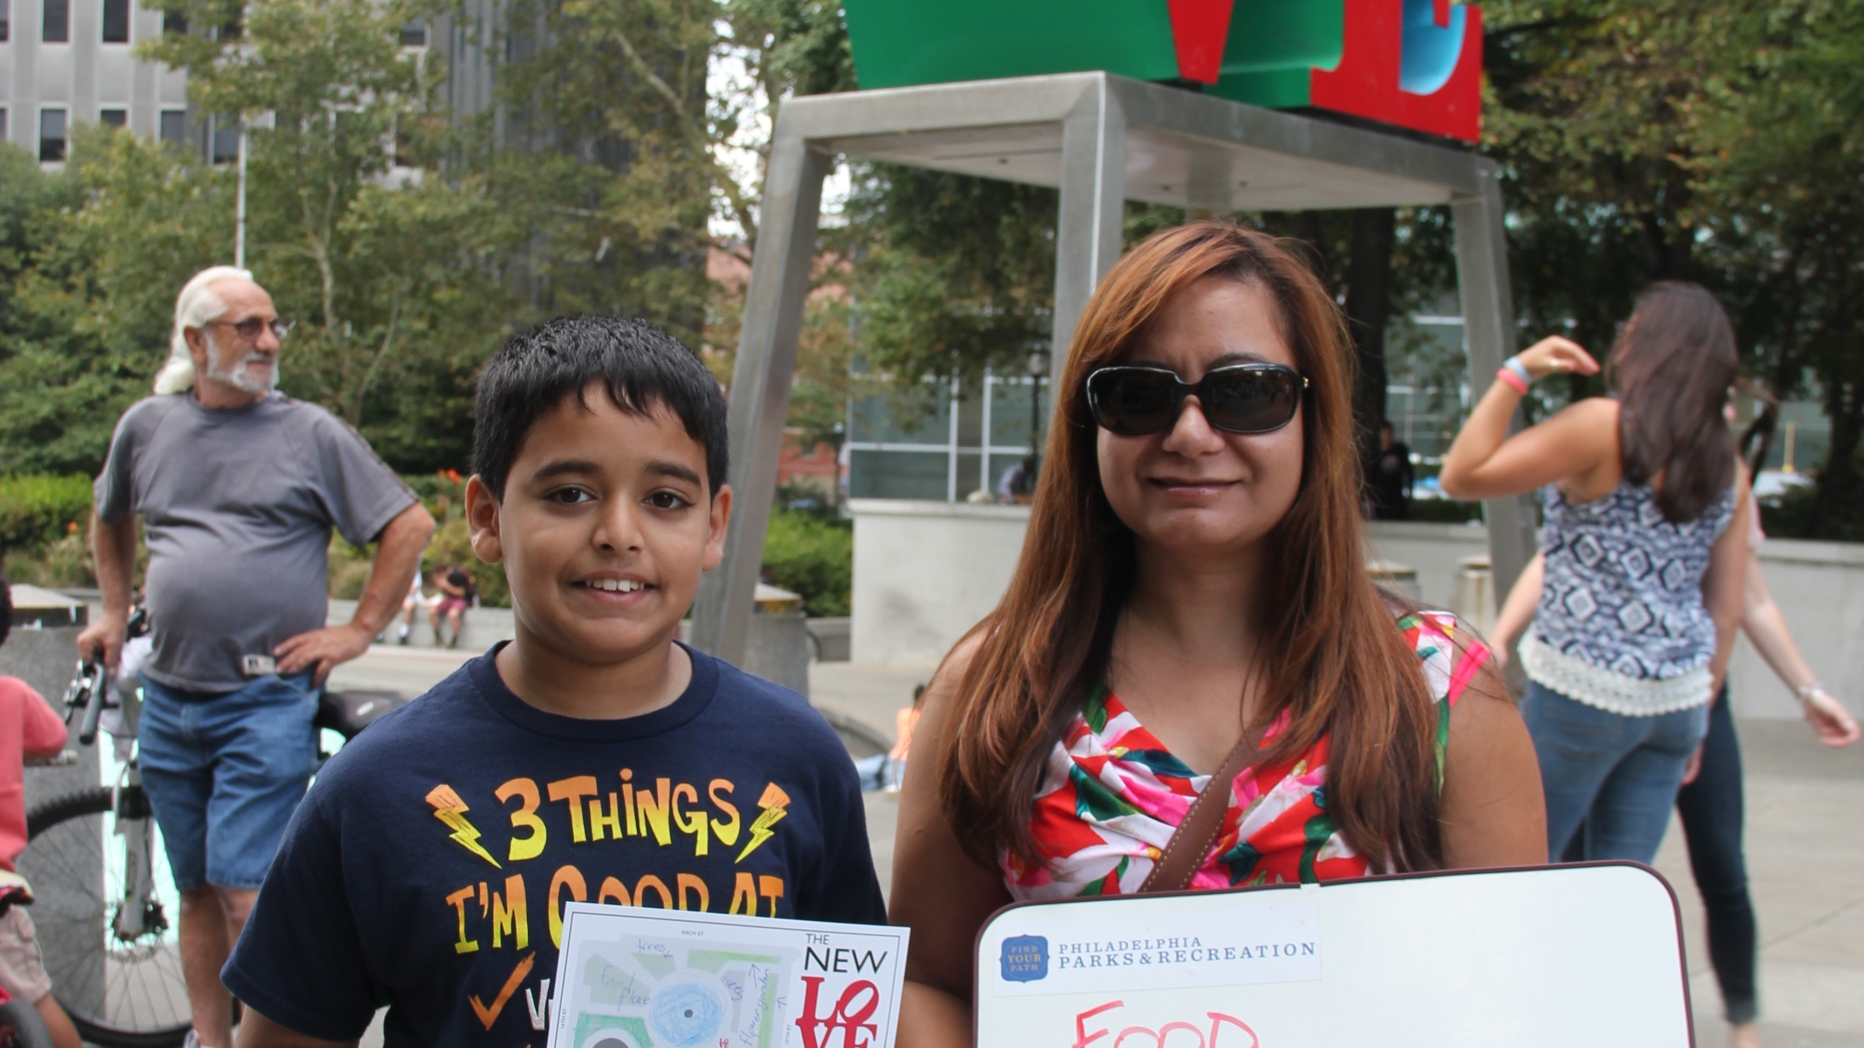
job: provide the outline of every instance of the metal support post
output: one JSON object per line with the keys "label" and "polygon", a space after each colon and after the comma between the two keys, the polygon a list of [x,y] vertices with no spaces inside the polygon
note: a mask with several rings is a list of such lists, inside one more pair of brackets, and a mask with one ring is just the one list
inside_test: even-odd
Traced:
{"label": "metal support post", "polygon": [[[1498,166],[1487,160],[1479,165],[1480,192],[1452,201],[1458,274],[1467,343],[1468,379],[1472,403],[1481,398],[1503,362],[1515,350],[1515,322],[1509,278],[1503,207]],[[1484,500],[1484,514],[1489,530],[1492,578],[1498,607],[1537,549],[1535,511],[1531,496],[1525,495]],[[1519,663],[1512,660],[1511,674]]]}
{"label": "metal support post", "polygon": [[830,167],[830,157],[810,147],[787,114],[780,111],[773,139],[750,281],[747,290],[729,404],[730,481],[734,499],[722,564],[702,578],[694,613],[692,640],[697,647],[736,665],[743,662],[774,489],[804,307],[810,281],[823,184]]}
{"label": "metal support post", "polygon": [[236,225],[235,268],[245,269],[247,209],[248,128],[243,118],[239,125],[237,152]]}
{"label": "metal support post", "polygon": [[1099,281],[1119,258],[1122,242],[1126,155],[1126,121],[1120,105],[1103,75],[1085,93],[1062,121],[1059,216],[1050,362],[1051,389],[1057,389],[1077,322]]}

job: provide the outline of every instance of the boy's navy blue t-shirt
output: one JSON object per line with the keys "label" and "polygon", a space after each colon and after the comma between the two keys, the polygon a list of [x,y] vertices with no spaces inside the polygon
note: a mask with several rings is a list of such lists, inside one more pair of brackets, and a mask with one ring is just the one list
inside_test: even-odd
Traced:
{"label": "boy's navy blue t-shirt", "polygon": [[832,728],[795,693],[694,651],[692,683],[671,706],[637,718],[577,721],[525,704],[506,687],[493,664],[496,649],[462,667],[422,698],[370,726],[326,765],[294,817],[223,977],[233,994],[268,1018],[303,1034],[340,1041],[358,1038],[385,1005],[387,1045],[544,1044],[544,1007],[555,975],[562,903],[575,900],[857,923],[885,923],[886,913],[872,865],[857,774]]}

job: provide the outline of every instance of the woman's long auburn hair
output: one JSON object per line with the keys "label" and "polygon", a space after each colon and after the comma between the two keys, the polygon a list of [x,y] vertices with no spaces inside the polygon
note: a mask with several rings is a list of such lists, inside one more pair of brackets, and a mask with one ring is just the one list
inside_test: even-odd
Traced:
{"label": "woman's long auburn hair", "polygon": [[1226,224],[1199,222],[1163,231],[1132,250],[1110,272],[1082,314],[1064,369],[1029,524],[1016,572],[1000,605],[966,637],[978,644],[962,675],[937,776],[944,815],[973,858],[992,863],[1005,852],[1038,864],[1028,826],[1055,742],[1105,676],[1114,629],[1134,583],[1135,537],[1107,502],[1099,481],[1096,426],[1086,405],[1085,380],[1094,370],[1120,361],[1166,304],[1196,281],[1213,276],[1263,287],[1278,306],[1277,322],[1310,386],[1303,407],[1303,476],[1294,504],[1269,537],[1260,603],[1263,698],[1251,730],[1289,710],[1291,724],[1258,758],[1265,763],[1291,758],[1331,732],[1326,804],[1342,834],[1374,869],[1429,869],[1441,865],[1434,712],[1418,662],[1367,572],[1360,509],[1361,483],[1350,402],[1352,365],[1341,315],[1330,295],[1304,264],[1271,236]]}
{"label": "woman's long auburn hair", "polygon": [[1648,483],[1661,474],[1661,487],[1654,500],[1669,522],[1680,523],[1696,520],[1714,499],[1733,482],[1737,446],[1723,413],[1729,390],[1736,380],[1739,361],[1733,330],[1725,311],[1710,292],[1695,283],[1667,281],[1654,284],[1641,295],[1607,359],[1607,382],[1619,395],[1621,454],[1625,478],[1635,484]]}

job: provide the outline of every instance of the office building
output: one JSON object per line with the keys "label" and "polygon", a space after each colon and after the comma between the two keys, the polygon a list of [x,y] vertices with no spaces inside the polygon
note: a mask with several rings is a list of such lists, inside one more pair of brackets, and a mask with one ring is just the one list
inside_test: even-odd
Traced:
{"label": "office building", "polygon": [[[72,126],[88,122],[120,127],[197,151],[217,163],[237,157],[237,129],[232,121],[192,111],[186,94],[186,73],[134,58],[134,44],[166,31],[187,30],[184,20],[141,6],[140,0],[0,0],[0,140],[31,151],[48,165],[64,161]],[[441,99],[458,112],[473,113],[492,105],[491,0],[470,0],[471,20],[458,26],[449,17],[429,26],[416,23],[402,29],[403,46],[426,49],[431,42],[449,61]]]}

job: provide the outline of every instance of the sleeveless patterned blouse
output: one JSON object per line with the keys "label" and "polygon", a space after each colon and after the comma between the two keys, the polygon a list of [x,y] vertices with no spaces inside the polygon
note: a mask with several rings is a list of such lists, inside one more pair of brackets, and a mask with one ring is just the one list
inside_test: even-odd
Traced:
{"label": "sleeveless patterned blouse", "polygon": [[1532,629],[1520,645],[1522,667],[1529,679],[1566,697],[1623,716],[1652,716],[1705,704],[1712,698],[1710,665],[1716,645],[1715,625],[1700,591],[1714,544],[1731,521],[1734,509],[1733,485],[1716,496],[1695,520],[1673,525],[1663,517],[1652,486],[1622,481],[1604,497],[1580,505],[1567,502],[1556,484],[1545,489],[1545,582]]}
{"label": "sleeveless patterned blouse", "polygon": [[[1198,775],[1171,755],[1103,685],[1069,725],[1053,753],[1031,820],[1031,836],[1043,863],[1029,866],[1005,851],[999,860],[1008,889],[1019,900],[1136,893],[1210,776]],[[1235,779],[1217,843],[1191,878],[1191,889],[1343,879],[1374,872],[1338,833],[1325,801],[1330,737],[1324,735],[1303,753],[1277,764],[1246,767]],[[1397,620],[1421,665],[1438,710],[1437,750],[1440,778],[1450,712],[1490,652],[1470,633],[1464,633],[1461,649],[1453,641],[1461,627],[1448,612],[1420,612]],[[1286,711],[1265,733],[1265,744],[1287,728]]]}

